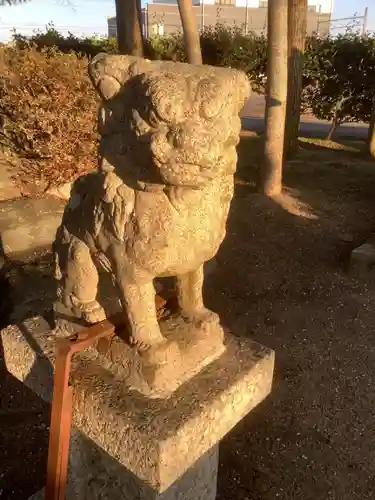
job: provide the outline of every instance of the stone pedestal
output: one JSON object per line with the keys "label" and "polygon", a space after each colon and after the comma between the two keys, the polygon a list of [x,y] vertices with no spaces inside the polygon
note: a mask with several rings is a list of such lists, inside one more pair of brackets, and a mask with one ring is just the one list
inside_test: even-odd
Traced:
{"label": "stone pedestal", "polygon": [[[215,500],[219,441],[270,392],[274,365],[274,353],[252,341],[226,334],[225,351],[167,398],[151,399],[127,387],[123,379],[101,362],[99,357],[88,351],[74,361],[71,378],[74,389],[73,429],[71,441],[68,498],[83,500],[105,499],[148,500]],[[22,328],[9,327],[1,332],[7,369],[45,399],[51,398],[53,355],[53,338],[47,324],[40,317],[26,323]]]}

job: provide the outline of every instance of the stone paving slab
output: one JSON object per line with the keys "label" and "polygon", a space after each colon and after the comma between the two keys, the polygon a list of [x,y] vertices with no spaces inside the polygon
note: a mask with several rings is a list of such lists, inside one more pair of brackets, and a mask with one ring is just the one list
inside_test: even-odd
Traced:
{"label": "stone paving slab", "polygon": [[1,252],[9,259],[15,259],[22,260],[27,257],[42,250],[50,248],[55,238],[56,231],[61,222],[66,201],[52,197],[46,198],[21,198],[0,202],[0,238]]}

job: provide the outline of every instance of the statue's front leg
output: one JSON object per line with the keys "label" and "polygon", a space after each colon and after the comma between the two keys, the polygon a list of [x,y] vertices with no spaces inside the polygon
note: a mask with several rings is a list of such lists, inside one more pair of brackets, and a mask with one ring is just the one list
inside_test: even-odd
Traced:
{"label": "statue's front leg", "polygon": [[205,323],[219,323],[219,316],[214,312],[205,307],[203,301],[203,282],[204,278],[203,269],[203,264],[195,270],[177,277],[177,288],[179,305],[180,307],[182,316],[188,321],[192,322],[199,326]]}
{"label": "statue's front leg", "polygon": [[161,332],[158,324],[155,303],[155,290],[152,281],[146,284],[128,283],[125,277],[118,279],[118,287],[120,291],[121,301],[127,316],[130,333],[130,343],[140,351],[144,351],[157,346],[166,340]]}

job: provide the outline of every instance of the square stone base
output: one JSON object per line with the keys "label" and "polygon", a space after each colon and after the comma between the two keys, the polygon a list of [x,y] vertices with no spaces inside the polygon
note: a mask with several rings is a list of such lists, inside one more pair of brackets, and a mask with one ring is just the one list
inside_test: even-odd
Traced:
{"label": "square stone base", "polygon": [[[67,490],[66,500],[101,500],[105,499],[112,500],[215,500],[216,496],[219,450],[217,445],[203,456],[178,480],[169,487],[167,491],[160,493],[151,488],[111,457],[98,448],[91,442],[74,430],[71,437],[71,447],[69,479]],[[31,496],[30,500],[44,500],[44,489]]]}
{"label": "square stone base", "polygon": [[[80,500],[101,498],[134,500],[163,499],[188,500],[213,499],[215,495],[217,456],[217,446],[221,439],[271,391],[275,353],[248,339],[239,339],[228,333],[225,340],[225,350],[221,355],[165,399],[151,399],[127,387],[123,379],[103,365],[98,357],[91,358],[89,353],[76,359],[72,366],[71,381],[74,389],[73,408],[73,426],[70,453],[69,495]],[[39,318],[21,327],[9,327],[1,332],[6,365],[9,371],[43,397],[50,398],[54,343],[47,325]]]}

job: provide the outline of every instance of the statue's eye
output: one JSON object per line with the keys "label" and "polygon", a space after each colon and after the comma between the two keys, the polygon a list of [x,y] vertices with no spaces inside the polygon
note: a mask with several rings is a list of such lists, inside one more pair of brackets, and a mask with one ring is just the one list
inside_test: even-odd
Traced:
{"label": "statue's eye", "polygon": [[114,78],[107,76],[103,76],[105,77],[101,78],[98,84],[98,89],[100,93],[105,100],[108,100],[112,98],[119,92],[121,87],[118,81]]}
{"label": "statue's eye", "polygon": [[179,121],[183,118],[182,107],[182,103],[178,96],[174,95],[170,96],[165,95],[156,103],[155,110],[162,120],[168,123],[174,123]]}
{"label": "statue's eye", "polygon": [[215,80],[204,79],[200,84],[198,89],[200,101],[200,108],[201,116],[209,120],[217,116],[220,112],[222,108],[224,96],[223,94],[223,90]]}
{"label": "statue's eye", "polygon": [[151,95],[153,107],[156,113],[160,118],[163,121],[167,123],[178,123],[183,119],[186,99],[186,87],[183,80],[177,79],[175,75],[164,75],[157,83],[156,81],[151,87]]}

